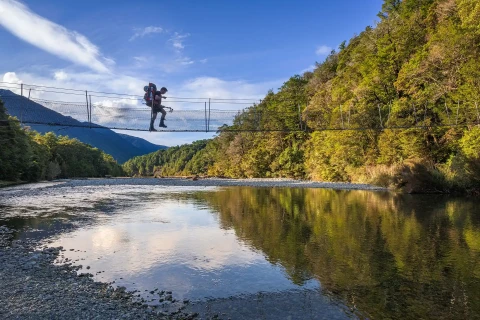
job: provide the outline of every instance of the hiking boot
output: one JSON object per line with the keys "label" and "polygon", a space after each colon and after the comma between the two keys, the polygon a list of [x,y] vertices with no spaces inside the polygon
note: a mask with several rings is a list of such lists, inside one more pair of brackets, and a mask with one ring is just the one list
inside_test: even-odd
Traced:
{"label": "hiking boot", "polygon": [[157,131],[154,127],[154,120],[153,118],[150,122],[150,126],[149,131]]}

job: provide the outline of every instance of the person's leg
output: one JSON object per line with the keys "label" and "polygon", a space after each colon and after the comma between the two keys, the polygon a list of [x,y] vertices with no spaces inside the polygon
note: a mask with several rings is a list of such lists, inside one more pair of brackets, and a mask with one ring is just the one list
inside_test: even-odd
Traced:
{"label": "person's leg", "polygon": [[157,116],[157,112],[153,111],[152,113],[150,125],[150,129],[148,130],[152,131],[156,131],[156,129],[154,127],[154,123],[156,119]]}
{"label": "person's leg", "polygon": [[165,118],[167,113],[166,112],[162,107],[160,110],[160,111],[162,115],[160,121],[159,127],[163,127],[165,128],[167,127],[164,123]]}

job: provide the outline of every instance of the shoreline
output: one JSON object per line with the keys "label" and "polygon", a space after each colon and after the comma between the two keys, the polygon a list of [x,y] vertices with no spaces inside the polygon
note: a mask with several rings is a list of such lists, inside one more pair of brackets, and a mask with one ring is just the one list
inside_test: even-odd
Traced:
{"label": "shoreline", "polygon": [[139,185],[192,187],[196,186],[203,187],[258,187],[281,188],[314,188],[340,190],[355,190],[376,191],[393,192],[387,188],[366,184],[347,183],[335,182],[319,182],[304,180],[297,180],[282,178],[262,178],[240,179],[188,177],[187,178],[171,177],[160,178],[146,177],[137,178],[123,177],[119,177],[115,178],[111,178],[82,178],[62,179],[19,184],[7,186],[0,188],[0,192],[34,185],[35,184],[46,184],[50,186],[61,185],[70,185],[75,186],[90,185],[98,183],[98,185]]}
{"label": "shoreline", "polygon": [[[0,319],[65,319],[69,318],[78,319],[195,319],[199,314],[181,312],[186,308],[187,302],[173,311],[157,306],[148,305],[146,300],[137,298],[134,291],[129,293],[124,287],[115,287],[110,283],[96,282],[92,279],[93,275],[88,273],[76,273],[82,267],[69,264],[55,265],[54,261],[66,250],[62,247],[37,249],[35,241],[27,241],[13,240],[15,230],[0,226]],[[156,290],[155,294],[161,298],[167,296],[164,291]]]}

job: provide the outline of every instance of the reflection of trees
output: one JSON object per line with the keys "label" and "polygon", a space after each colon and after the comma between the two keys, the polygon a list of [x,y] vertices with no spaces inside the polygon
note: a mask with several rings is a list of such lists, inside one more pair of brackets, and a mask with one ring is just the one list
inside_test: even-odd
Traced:
{"label": "reflection of trees", "polygon": [[325,289],[342,298],[368,316],[374,318],[480,318],[480,218],[474,215],[473,201],[429,197],[393,196],[388,194],[357,191],[352,192],[316,189],[280,189],[228,188],[218,192],[199,193],[197,199],[206,201],[219,212],[221,227],[234,229],[238,237],[265,253],[272,263],[281,263],[286,269],[293,282],[300,284],[311,277],[318,278]]}

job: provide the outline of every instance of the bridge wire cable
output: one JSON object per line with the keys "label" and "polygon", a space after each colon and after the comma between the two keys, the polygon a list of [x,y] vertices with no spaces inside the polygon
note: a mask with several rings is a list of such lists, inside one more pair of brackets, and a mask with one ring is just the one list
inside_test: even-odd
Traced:
{"label": "bridge wire cable", "polygon": [[[173,96],[168,98],[187,100],[206,100],[210,99],[216,101],[226,101],[224,102],[233,101],[245,101],[244,103],[255,103],[263,101],[256,98],[225,98],[193,97],[175,97]],[[19,87],[24,86],[24,89],[31,88],[40,88],[67,91],[79,92],[77,95],[84,95],[85,90],[66,88],[47,86],[35,85],[24,83],[20,83],[8,82],[0,81],[0,84],[14,85]],[[143,96],[139,95],[120,93],[113,93],[97,91],[88,91],[89,93],[102,94],[117,96],[138,97],[139,99],[143,99]],[[57,93],[70,94],[75,95],[74,93],[70,92],[62,92],[31,89],[33,90],[43,92]],[[296,100],[292,99],[272,99],[278,101],[288,101],[292,102]],[[108,96],[108,98],[113,98],[115,97]]]}

